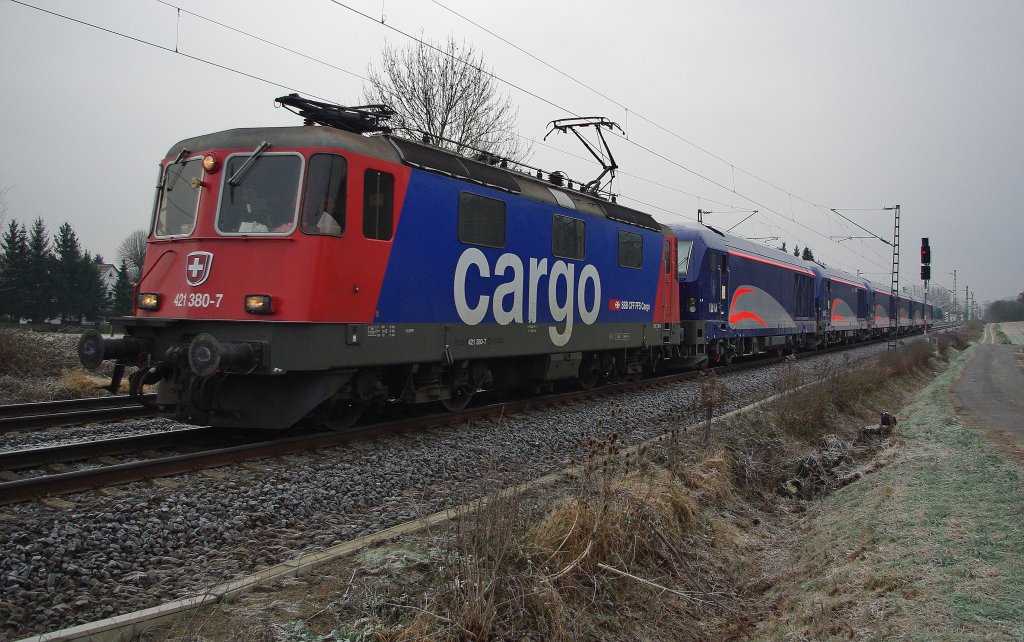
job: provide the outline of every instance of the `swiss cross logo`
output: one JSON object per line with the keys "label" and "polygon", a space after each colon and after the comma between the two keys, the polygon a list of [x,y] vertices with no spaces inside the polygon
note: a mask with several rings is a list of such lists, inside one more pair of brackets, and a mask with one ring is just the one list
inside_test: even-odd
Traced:
{"label": "swiss cross logo", "polygon": [[198,286],[206,281],[210,273],[212,266],[213,256],[212,252],[198,251],[189,253],[186,259],[185,268],[186,282],[191,286]]}
{"label": "swiss cross logo", "polygon": [[610,299],[609,302],[609,310],[616,311],[621,310],[621,301],[616,299]]}

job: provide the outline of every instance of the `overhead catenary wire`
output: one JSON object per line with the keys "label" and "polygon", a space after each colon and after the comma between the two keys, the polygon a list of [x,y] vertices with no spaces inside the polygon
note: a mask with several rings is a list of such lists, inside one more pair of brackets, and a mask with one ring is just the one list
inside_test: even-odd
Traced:
{"label": "overhead catenary wire", "polygon": [[[183,13],[253,39],[268,45],[317,63],[368,82],[368,78],[360,74],[338,66],[334,64],[280,44],[224,23],[177,6],[166,0],[156,0],[156,2],[177,10],[179,14]],[[175,49],[177,52],[177,43]]]}
{"label": "overhead catenary wire", "polygon": [[19,0],[9,0],[13,3],[28,8],[109,34],[151,47],[226,71],[292,92],[299,92],[320,100],[328,101],[329,99],[317,95],[311,92],[265,78],[206,59],[179,51],[177,47],[173,48],[127,34],[80,19],[47,9]]}

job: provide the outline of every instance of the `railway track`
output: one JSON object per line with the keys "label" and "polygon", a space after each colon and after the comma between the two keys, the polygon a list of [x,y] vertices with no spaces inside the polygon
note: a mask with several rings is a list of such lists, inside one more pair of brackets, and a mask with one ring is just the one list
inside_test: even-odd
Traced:
{"label": "railway track", "polygon": [[[293,453],[339,446],[356,441],[500,416],[584,399],[677,382],[700,377],[700,372],[687,372],[645,380],[612,384],[584,391],[576,391],[471,407],[456,413],[433,414],[357,427],[343,432],[320,432],[285,436],[227,447],[116,464],[108,464],[71,471],[17,479],[0,483],[0,505],[4,505],[156,478],[175,475]],[[11,452],[0,455],[0,470],[28,469],[57,462],[63,463],[127,452],[179,445],[181,441],[215,437],[218,431],[206,427],[147,435]],[[749,361],[715,370],[730,371],[764,365]]]}
{"label": "railway track", "polygon": [[[0,406],[0,433],[22,430],[38,430],[51,427],[103,421],[113,421],[154,415],[153,411],[127,395],[8,405]],[[147,395],[143,398],[149,401],[155,399],[155,395]]]}
{"label": "railway track", "polygon": [[[699,370],[631,382],[616,383],[592,389],[479,405],[454,413],[433,414],[360,426],[341,432],[320,432],[290,435],[201,451],[100,466],[9,481],[0,483],[0,506],[49,496],[65,494],[191,472],[299,452],[340,446],[350,442],[484,419],[644,388],[666,385],[701,377]],[[0,454],[0,471],[35,468],[57,462],[64,463],[129,452],[187,445],[194,446],[203,441],[215,441],[223,432],[208,428],[193,428],[139,436],[73,444],[49,448],[38,448]],[[765,359],[739,362],[709,369],[719,374],[765,366]],[[849,346],[838,346],[822,351],[796,354],[797,359],[867,345],[862,343]]]}

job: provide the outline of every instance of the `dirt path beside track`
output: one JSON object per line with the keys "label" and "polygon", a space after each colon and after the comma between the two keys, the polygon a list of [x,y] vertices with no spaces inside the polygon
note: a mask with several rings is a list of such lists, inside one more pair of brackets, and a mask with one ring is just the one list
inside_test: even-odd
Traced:
{"label": "dirt path beside track", "polygon": [[984,342],[977,346],[973,357],[967,365],[952,392],[952,398],[957,414],[965,424],[984,430],[1003,452],[1024,466],[1024,351],[1019,344],[1024,342],[1024,322],[1002,323],[1000,328],[1016,345],[999,344],[991,323],[985,327]]}

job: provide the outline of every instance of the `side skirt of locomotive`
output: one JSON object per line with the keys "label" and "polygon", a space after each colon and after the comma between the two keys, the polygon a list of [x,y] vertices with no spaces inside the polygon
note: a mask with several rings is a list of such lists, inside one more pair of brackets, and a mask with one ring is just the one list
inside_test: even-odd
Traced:
{"label": "side skirt of locomotive", "polygon": [[128,334],[122,339],[105,338],[94,331],[84,334],[78,350],[84,363],[97,365],[105,359],[116,359],[120,366],[140,366],[128,384],[132,394],[141,396],[144,385],[158,385],[157,410],[164,416],[194,424],[279,430],[301,422],[338,429],[350,426],[367,407],[439,402],[452,410],[461,409],[479,390],[543,390],[565,380],[586,388],[606,380],[635,378],[670,368],[696,365],[705,355],[688,355],[681,345],[679,326],[590,326],[576,328],[571,346],[581,349],[551,354],[536,349],[549,343],[547,326],[524,326],[525,338],[513,339],[512,327],[422,326],[229,322],[183,323],[165,320],[125,318]]}

